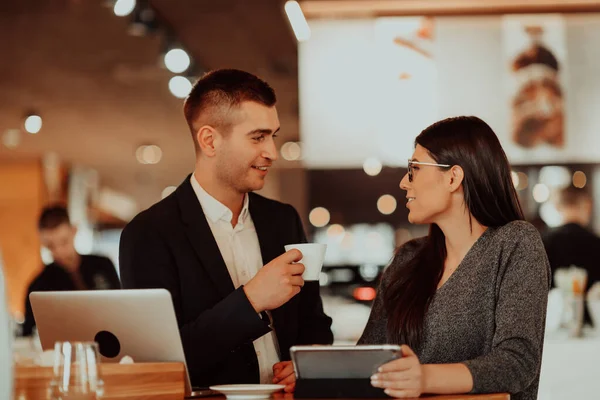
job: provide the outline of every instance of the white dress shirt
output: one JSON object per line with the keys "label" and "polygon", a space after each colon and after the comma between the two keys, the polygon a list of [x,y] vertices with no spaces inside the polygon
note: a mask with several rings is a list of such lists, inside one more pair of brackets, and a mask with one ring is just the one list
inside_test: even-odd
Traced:
{"label": "white dress shirt", "polygon": [[[257,233],[248,208],[249,200],[248,195],[245,196],[243,207],[235,227],[232,226],[232,211],[205,191],[200,185],[193,174],[191,178],[191,184],[199,201],[228,270],[229,274],[236,289],[245,284],[254,277],[263,264]],[[281,359],[278,353],[275,332],[271,331],[253,342],[258,359],[260,374],[260,383],[272,383],[273,374],[272,367],[276,363]]]}

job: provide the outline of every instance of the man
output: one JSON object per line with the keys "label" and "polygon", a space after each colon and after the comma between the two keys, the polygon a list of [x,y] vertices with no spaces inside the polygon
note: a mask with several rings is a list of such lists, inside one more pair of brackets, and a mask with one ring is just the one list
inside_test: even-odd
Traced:
{"label": "man", "polygon": [[303,265],[294,263],[303,257],[297,249],[284,253],[284,245],[306,241],[300,218],[292,206],[267,199],[252,192],[262,188],[270,167],[278,157],[274,139],[279,127],[275,93],[269,85],[253,75],[239,70],[218,70],[207,74],[195,84],[184,105],[184,113],[192,135],[196,152],[195,171],[169,196],[137,216],[125,229],[121,237],[120,262],[124,288],[167,288],[172,296],[192,384],[198,386],[231,383],[283,383],[288,391],[294,390],[294,376],[289,353],[290,346],[300,344],[332,344],[331,321],[323,312],[318,283],[302,281]]}
{"label": "man", "polygon": [[[587,191],[570,186],[558,192],[556,207],[562,218],[563,225],[548,232],[543,236],[544,242],[553,275],[558,268],[568,267],[572,265],[583,268],[587,271],[588,277],[586,291],[596,282],[600,280],[600,238],[586,228],[590,224],[593,204],[591,197]],[[593,324],[586,306],[584,317],[585,322]]]}
{"label": "man", "polygon": [[41,244],[49,250],[53,258],[54,262],[46,266],[40,274],[33,280],[28,289],[27,294],[25,312],[25,319],[22,333],[25,337],[31,335],[35,322],[29,299],[29,293],[36,291],[57,291],[107,289],[120,289],[120,282],[113,263],[107,257],[92,255],[81,255],[77,253],[74,243],[77,230],[70,222],[67,210],[61,206],[46,207],[42,212],[38,222]]}

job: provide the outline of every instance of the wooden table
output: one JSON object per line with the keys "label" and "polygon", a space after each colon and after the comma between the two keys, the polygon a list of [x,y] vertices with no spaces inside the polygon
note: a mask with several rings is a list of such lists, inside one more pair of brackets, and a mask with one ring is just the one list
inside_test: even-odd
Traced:
{"label": "wooden table", "polygon": [[[105,394],[101,400],[180,400],[184,400],[185,374],[184,365],[180,363],[139,363],[126,365],[118,364],[100,364],[100,369],[105,385]],[[17,366],[15,372],[15,400],[21,400],[46,399],[47,389],[52,378],[53,372],[51,367],[27,366]],[[422,397],[438,400],[509,400],[510,396],[506,394],[488,394],[484,395],[449,395],[427,396]],[[294,395],[278,393],[273,396],[273,400],[294,400]],[[202,400],[224,400],[225,396],[206,397]]]}
{"label": "wooden table", "polygon": [[[185,390],[185,368],[183,363],[150,363],[120,364],[107,363],[99,365],[105,388],[105,394],[101,400],[127,400],[131,399],[168,400],[183,399]],[[47,398],[47,391],[53,376],[53,367],[27,366],[17,366],[15,370],[15,400],[38,400]]]}
{"label": "wooden table", "polygon": [[[443,395],[423,396],[418,399],[443,400],[509,400],[510,396],[507,394],[483,394],[475,395],[466,394],[462,395]],[[276,394],[271,398],[274,400],[294,400],[294,396],[291,394]],[[216,396],[212,397],[201,398],[204,400],[225,400],[225,396]],[[333,400],[331,399],[309,399],[312,400]],[[335,399],[338,400],[357,400],[355,399]],[[361,399],[364,400],[383,400],[381,399]],[[164,400],[170,400],[170,398],[164,398]]]}
{"label": "wooden table", "polygon": [[[465,394],[461,395],[437,395],[423,396],[419,399],[444,400],[509,400],[510,396],[507,394],[482,394],[476,395]],[[293,400],[294,396],[291,394],[277,394],[273,396],[274,400]],[[218,396],[214,397],[205,398],[205,400],[223,400],[225,397]],[[313,400],[332,400],[330,399],[310,399]],[[383,400],[381,399],[363,399],[366,400]]]}

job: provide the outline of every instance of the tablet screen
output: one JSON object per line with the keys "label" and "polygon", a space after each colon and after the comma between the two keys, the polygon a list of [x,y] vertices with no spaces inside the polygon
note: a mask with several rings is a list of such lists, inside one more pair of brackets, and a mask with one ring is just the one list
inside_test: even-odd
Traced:
{"label": "tablet screen", "polygon": [[317,346],[293,346],[290,351],[297,379],[358,379],[363,378],[368,379],[376,372],[378,367],[401,356],[400,345],[372,345],[350,346],[337,346],[319,345]]}

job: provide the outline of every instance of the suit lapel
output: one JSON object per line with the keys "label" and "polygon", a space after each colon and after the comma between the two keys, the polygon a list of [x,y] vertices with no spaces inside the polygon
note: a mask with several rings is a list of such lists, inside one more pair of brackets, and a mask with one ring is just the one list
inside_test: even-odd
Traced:
{"label": "suit lapel", "polygon": [[178,188],[176,194],[178,199],[186,234],[190,242],[201,262],[209,274],[214,283],[223,297],[227,296],[235,289],[227,268],[212,232],[196,195],[190,183],[191,174]]}

